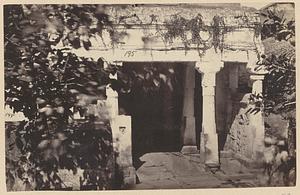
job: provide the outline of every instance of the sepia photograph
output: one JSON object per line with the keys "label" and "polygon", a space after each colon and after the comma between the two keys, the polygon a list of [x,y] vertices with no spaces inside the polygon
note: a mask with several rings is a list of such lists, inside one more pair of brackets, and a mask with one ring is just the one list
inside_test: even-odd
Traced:
{"label": "sepia photograph", "polygon": [[4,98],[5,148],[5,192],[36,191],[76,191],[190,189],[253,188],[271,187],[275,190],[280,187],[296,187],[296,65],[295,2],[233,2],[219,3],[212,1],[193,3],[177,3],[173,1],[166,3],[135,3],[119,4],[106,3],[82,4],[60,2],[47,4],[30,3],[8,4],[4,1],[2,18]]}

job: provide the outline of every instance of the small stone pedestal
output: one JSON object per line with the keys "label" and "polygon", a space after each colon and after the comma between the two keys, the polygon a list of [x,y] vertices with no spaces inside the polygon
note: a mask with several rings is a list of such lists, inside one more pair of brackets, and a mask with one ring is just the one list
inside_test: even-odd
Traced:
{"label": "small stone pedestal", "polygon": [[136,184],[136,179],[135,168],[133,167],[132,158],[131,134],[131,116],[119,115],[112,120],[112,125],[113,143],[114,151],[116,154],[116,160],[117,166],[119,173],[118,175],[122,178],[115,178],[117,179],[121,179],[123,180],[121,186],[121,188],[127,188],[135,184]]}

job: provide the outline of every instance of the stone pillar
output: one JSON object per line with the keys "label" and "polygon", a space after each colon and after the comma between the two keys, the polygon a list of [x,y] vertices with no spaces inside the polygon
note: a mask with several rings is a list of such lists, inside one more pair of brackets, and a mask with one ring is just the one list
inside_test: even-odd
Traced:
{"label": "stone pillar", "polygon": [[[261,161],[262,157],[263,157],[264,143],[264,138],[265,132],[263,115],[261,109],[257,112],[251,113],[249,116],[250,124],[254,126],[255,128],[255,134],[253,148],[253,154],[252,156],[253,160]],[[252,87],[252,94],[262,94],[263,84],[264,75],[260,75],[256,74],[258,75],[251,75],[250,78],[253,82]],[[254,105],[250,105],[250,107],[254,108]]]}
{"label": "stone pillar", "polygon": [[220,165],[219,159],[218,142],[218,136],[216,130],[215,106],[215,94],[216,76],[216,72],[204,72],[202,80],[202,84],[203,108],[202,134],[202,142],[204,142],[205,159],[205,163],[208,167],[215,168],[219,167]]}
{"label": "stone pillar", "polygon": [[195,66],[193,65],[188,64],[186,68],[185,75],[184,94],[183,115],[183,133],[182,131],[183,146],[181,152],[184,153],[198,153],[196,142],[196,131],[195,126],[194,105],[194,101],[195,79]]}
{"label": "stone pillar", "polygon": [[[117,92],[113,90],[110,86],[106,86],[106,92],[107,100],[106,100],[109,113],[110,117],[110,121],[112,132],[113,144],[114,152],[116,152],[116,162],[118,166],[118,172],[120,173],[114,175],[122,176],[122,178],[114,178],[117,180],[123,180],[120,188],[126,188],[136,183],[136,179],[135,170],[133,166],[132,157],[132,147],[131,134],[132,130],[131,125],[131,116],[119,115],[118,94]],[[117,79],[117,74],[113,75],[109,75],[111,79]]]}

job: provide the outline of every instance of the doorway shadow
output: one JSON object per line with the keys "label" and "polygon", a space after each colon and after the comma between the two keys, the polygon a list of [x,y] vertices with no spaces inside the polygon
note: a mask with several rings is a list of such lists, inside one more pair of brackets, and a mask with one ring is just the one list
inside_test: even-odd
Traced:
{"label": "doorway shadow", "polygon": [[[146,153],[155,152],[173,152],[180,151],[181,145],[180,131],[182,119],[183,93],[183,72],[184,64],[180,63],[152,62],[127,62],[123,64],[124,73],[126,71],[132,82],[131,90],[130,93],[124,94],[119,94],[119,105],[126,113],[132,117],[132,145],[133,165],[137,170],[144,162],[138,159]],[[149,72],[151,72],[153,78],[149,79]],[[159,83],[155,83],[155,78]],[[158,78],[154,76],[158,74]]]}

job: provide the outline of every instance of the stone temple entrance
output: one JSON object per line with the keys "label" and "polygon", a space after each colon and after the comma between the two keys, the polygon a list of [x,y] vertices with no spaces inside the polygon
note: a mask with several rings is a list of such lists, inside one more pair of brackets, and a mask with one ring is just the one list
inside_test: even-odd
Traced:
{"label": "stone temple entrance", "polygon": [[[135,84],[130,92],[126,94],[119,94],[119,108],[126,114],[130,115],[132,119],[132,146],[133,164],[137,169],[140,165],[140,157],[147,153],[156,152],[180,152],[184,145],[184,139],[190,136],[190,142],[194,145],[198,143],[198,151],[200,146],[200,137],[202,113],[201,105],[201,86],[195,84],[195,82],[201,83],[201,76],[190,63],[178,62],[127,62],[123,64],[124,71],[136,75],[130,75],[132,79],[136,79]],[[192,132],[191,135],[185,135],[186,127]],[[145,75],[145,70],[152,72],[154,73]],[[144,78],[139,80],[139,76]]]}

